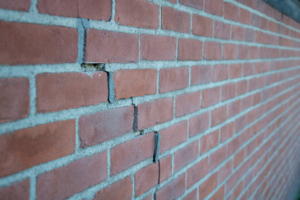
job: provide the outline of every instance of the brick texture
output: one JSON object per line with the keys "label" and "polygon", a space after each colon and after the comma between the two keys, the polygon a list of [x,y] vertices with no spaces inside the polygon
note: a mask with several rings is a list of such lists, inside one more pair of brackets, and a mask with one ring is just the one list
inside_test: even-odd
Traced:
{"label": "brick texture", "polygon": [[0,194],[1,198],[6,199],[17,199],[24,200],[29,199],[30,195],[30,183],[29,179],[27,179],[13,184],[7,187],[4,187],[0,189]]}
{"label": "brick texture", "polygon": [[160,70],[160,81],[159,92],[162,93],[168,92],[181,89],[188,87],[189,81],[189,71],[188,67],[182,67],[178,68],[168,68]]}
{"label": "brick texture", "polygon": [[168,7],[162,7],[162,11],[161,9],[162,15],[162,29],[170,30],[178,32],[186,33],[190,32],[190,14],[188,13],[173,9],[174,8]]}
{"label": "brick texture", "polygon": [[24,11],[29,11],[30,6],[31,2],[30,0],[25,0],[21,1],[17,0],[3,0],[5,1],[1,1],[0,6],[0,8],[13,10]]}

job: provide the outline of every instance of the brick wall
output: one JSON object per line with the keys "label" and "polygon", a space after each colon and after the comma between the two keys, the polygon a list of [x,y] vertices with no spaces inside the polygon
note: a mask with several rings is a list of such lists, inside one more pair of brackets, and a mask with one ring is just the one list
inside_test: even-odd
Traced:
{"label": "brick wall", "polygon": [[196,200],[292,199],[297,185],[293,183],[299,177],[300,157],[300,24],[287,17],[259,0],[68,0],[2,0],[0,4],[0,184],[0,199],[106,199],[169,200],[173,199]]}

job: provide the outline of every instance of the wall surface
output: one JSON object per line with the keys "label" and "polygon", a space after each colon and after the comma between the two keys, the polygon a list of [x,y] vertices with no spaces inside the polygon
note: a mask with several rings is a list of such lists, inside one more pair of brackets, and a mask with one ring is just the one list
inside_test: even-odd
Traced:
{"label": "wall surface", "polygon": [[60,0],[0,0],[0,199],[60,199],[167,200],[180,199],[189,200],[284,199],[292,200],[299,185],[300,159],[300,24],[287,17],[260,0]]}

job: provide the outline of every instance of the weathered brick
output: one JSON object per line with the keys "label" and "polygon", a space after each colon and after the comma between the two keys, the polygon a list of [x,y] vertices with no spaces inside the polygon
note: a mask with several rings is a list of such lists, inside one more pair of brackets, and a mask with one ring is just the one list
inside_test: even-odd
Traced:
{"label": "weathered brick", "polygon": [[147,134],[139,137],[126,142],[116,146],[111,149],[111,175],[114,175],[119,173],[139,163],[140,162],[153,156],[154,148],[154,133],[149,133]]}
{"label": "weathered brick", "polygon": [[199,186],[199,200],[203,200],[206,197],[217,187],[218,181],[218,174],[217,172],[212,175]]}
{"label": "weathered brick", "polygon": [[221,60],[222,58],[222,44],[217,42],[210,42],[206,41],[204,45],[205,45],[204,48],[204,59],[207,60]]}
{"label": "weathered brick", "polygon": [[172,173],[172,155],[170,155],[168,156],[163,158],[158,161],[159,163],[160,168],[158,169],[160,170],[159,172],[159,176],[160,178],[159,179],[160,183],[164,182],[166,180],[170,177],[171,177]]}
{"label": "weathered brick", "polygon": [[220,87],[216,87],[212,88],[206,89],[202,91],[202,104],[201,106],[202,108],[207,107],[214,105],[218,103],[220,99]]}
{"label": "weathered brick", "polygon": [[[89,157],[85,157],[70,163],[67,165],[53,170],[45,173],[38,176],[37,181],[37,199],[64,199],[68,198],[72,196],[76,193],[83,191],[88,188],[102,182],[106,179],[107,175],[107,153],[106,151],[94,155]],[[77,181],[80,180],[80,182]]]}
{"label": "weathered brick", "polygon": [[174,158],[174,171],[177,171],[181,169],[188,164],[194,160],[199,156],[199,141],[197,140],[184,147],[176,152],[175,151]]}
{"label": "weathered brick", "polygon": [[160,149],[160,153],[162,153],[186,141],[187,139],[187,121],[183,121],[178,123],[160,131],[159,132],[161,135]]}
{"label": "weathered brick", "polygon": [[104,142],[111,139],[118,137],[130,132],[133,128],[134,110],[133,105],[128,107],[118,108],[101,112],[80,117],[79,122],[79,133],[81,142],[80,147],[83,148]]}
{"label": "weathered brick", "polygon": [[229,160],[224,166],[220,168],[218,172],[219,176],[219,184],[223,182],[225,179],[231,175],[233,167],[232,168],[233,164],[233,161],[231,160]]}
{"label": "weathered brick", "polygon": [[139,196],[146,192],[158,184],[158,178],[159,172],[158,163],[152,163],[154,164],[150,164],[150,165],[143,168],[137,172],[136,172],[134,176],[135,180],[135,196]]}
{"label": "weathered brick", "polygon": [[226,146],[224,146],[220,148],[216,151],[210,155],[210,171],[214,169],[222,163],[227,157],[226,158],[227,153]]}
{"label": "weathered brick", "polygon": [[197,40],[189,39],[185,39],[182,38],[178,39],[178,60],[186,61],[193,60],[202,60],[202,42]]}
{"label": "weathered brick", "polygon": [[205,2],[205,12],[206,12],[216,15],[222,16],[223,14],[223,0],[210,0]]}
{"label": "weathered brick", "polygon": [[188,93],[180,95],[175,98],[176,106],[175,108],[176,112],[176,117],[180,117],[197,111],[200,109],[200,91],[196,92],[190,93]]}
{"label": "weathered brick", "polygon": [[228,60],[233,60],[237,59],[237,46],[238,45],[234,44],[225,43],[224,45],[223,43],[223,48],[224,50],[223,55],[223,59]]}
{"label": "weathered brick", "polygon": [[95,105],[107,101],[108,97],[107,74],[104,72],[96,72],[91,77],[85,73],[50,73],[40,74],[36,76],[37,98],[37,112],[47,112],[58,111],[66,109],[75,108],[84,106]]}
{"label": "weathered brick", "polygon": [[241,77],[242,76],[242,72],[243,68],[242,69],[242,64],[231,64],[229,67],[229,72],[230,70],[229,75],[230,79],[237,78]]}
{"label": "weathered brick", "polygon": [[[233,136],[234,132],[234,122],[231,122],[225,125],[221,128],[221,132],[220,137],[221,135],[220,141],[221,143],[224,142]],[[229,115],[228,118],[230,117],[232,117],[228,114]]]}
{"label": "weathered brick", "polygon": [[94,200],[113,199],[117,200],[121,199],[124,200],[128,200],[132,199],[132,181],[130,177],[130,176],[127,177],[121,180],[110,185],[110,186],[103,189],[97,192],[95,196]]}
{"label": "weathered brick", "polygon": [[139,50],[139,36],[137,35],[101,30],[90,29],[87,30],[86,43],[86,49],[85,62],[92,63],[127,63],[138,62]]}
{"label": "weathered brick", "polygon": [[142,34],[140,39],[141,57],[142,60],[148,60],[152,61],[161,60],[174,60],[176,55],[176,38],[172,37],[163,36],[151,35],[146,35]]}
{"label": "weathered brick", "polygon": [[0,123],[17,120],[18,119],[24,118],[28,116],[30,107],[29,96],[29,80],[26,78],[13,78],[9,79],[0,79],[0,111],[1,109],[0,116]]}
{"label": "weathered brick", "polygon": [[131,97],[142,96],[154,94],[156,93],[157,85],[157,70],[155,69],[134,69],[132,70],[119,70],[115,72],[114,73],[113,77],[114,81],[114,90],[115,98],[118,99],[125,99]]}
{"label": "weathered brick", "polygon": [[28,200],[30,196],[30,183],[29,179],[25,179],[27,180],[20,181],[13,184],[7,187],[4,187],[0,189],[0,193],[1,199],[8,200],[12,199],[21,200]]}
{"label": "weathered brick", "polygon": [[207,175],[208,171],[209,163],[208,157],[205,157],[205,158],[195,164],[187,170],[187,188],[189,188],[198,182]]}
{"label": "weathered brick", "polygon": [[243,41],[244,39],[244,32],[245,32],[243,27],[239,26],[232,25],[232,40],[236,40]]}
{"label": "weathered brick", "polygon": [[216,130],[208,134],[203,136],[200,141],[201,142],[200,146],[200,150],[201,154],[203,154],[209,150],[217,146],[219,142],[219,130]]}
{"label": "weathered brick", "polygon": [[197,66],[193,66],[191,70],[191,85],[195,85],[200,84],[207,83],[211,82],[211,76],[212,70],[210,65],[195,65]]}
{"label": "weathered brick", "polygon": [[192,26],[192,33],[195,35],[210,37],[214,36],[213,35],[213,19],[198,15],[194,14],[191,16],[193,17]]}
{"label": "weathered brick", "polygon": [[23,1],[15,0],[4,0],[0,2],[0,8],[5,9],[15,10],[22,11],[29,11],[30,5],[31,5],[31,1],[29,0],[21,0]]}
{"label": "weathered brick", "polygon": [[171,199],[176,199],[182,195],[185,191],[185,175],[183,174],[181,175],[172,181],[162,188],[156,192],[156,200]]}
{"label": "weathered brick", "polygon": [[66,0],[68,1],[54,0],[39,0],[37,6],[39,12],[42,13],[52,15],[62,16],[67,17],[76,17],[89,19],[96,20],[102,20],[109,21],[109,20],[111,16],[111,0],[107,0],[99,1],[96,0],[82,1]]}
{"label": "weathered brick", "polygon": [[221,91],[222,94],[221,95],[221,101],[223,101],[234,98],[235,96],[235,83],[229,83],[225,85],[223,85],[221,86],[222,90],[221,88],[222,93]]}
{"label": "weathered brick", "polygon": [[74,152],[75,144],[75,120],[69,120],[67,121],[61,121],[48,124],[40,125],[34,127],[23,129],[6,134],[1,135],[0,138],[1,153],[2,155],[0,161],[0,177],[2,177],[19,172],[37,165],[57,159],[68,155]]}
{"label": "weathered brick", "polygon": [[204,131],[209,128],[209,112],[207,112],[200,115],[194,117],[190,119],[189,124],[189,136],[191,137]]}
{"label": "weathered brick", "polygon": [[213,68],[213,82],[216,82],[226,80],[228,79],[228,65],[224,65],[218,64],[220,65],[214,65]]}
{"label": "weathered brick", "polygon": [[227,118],[227,105],[220,107],[215,109],[211,111],[211,125],[212,127],[224,122]]}
{"label": "weathered brick", "polygon": [[159,6],[145,0],[116,0],[116,6],[115,11],[116,9],[115,20],[116,22],[122,24],[120,25],[132,26],[136,27],[154,29],[158,29],[159,25]]}
{"label": "weathered brick", "polygon": [[229,40],[230,38],[230,25],[219,21],[216,21],[215,19],[214,24],[214,37],[218,38],[223,39]]}
{"label": "weathered brick", "polygon": [[154,101],[148,102],[138,105],[138,128],[139,130],[147,128],[170,120],[173,119],[173,98],[162,98],[164,99],[159,99]]}
{"label": "weathered brick", "polygon": [[180,2],[183,6],[184,5],[196,8],[200,10],[204,9],[203,8],[203,0],[180,0]]}
{"label": "weathered brick", "polygon": [[[0,21],[0,29],[2,30],[0,33],[0,50],[1,54],[0,59],[0,64],[17,65],[53,64],[64,63],[75,63],[77,59],[78,49],[78,34],[76,29],[63,27],[32,24]],[[27,50],[29,46],[31,50]]]}
{"label": "weathered brick", "polygon": [[180,11],[170,7],[166,7],[164,6],[163,5],[161,13],[162,12],[161,16],[162,20],[162,29],[170,30],[178,32],[189,33],[190,31],[190,14],[185,12]]}
{"label": "weathered brick", "polygon": [[161,69],[160,72],[160,81],[159,92],[162,93],[168,92],[181,89],[188,87],[189,83],[189,68],[187,67],[181,67],[179,68],[169,68]]}
{"label": "weathered brick", "polygon": [[239,8],[235,5],[231,3],[227,2],[224,2],[224,18],[227,19],[235,21],[239,21]]}

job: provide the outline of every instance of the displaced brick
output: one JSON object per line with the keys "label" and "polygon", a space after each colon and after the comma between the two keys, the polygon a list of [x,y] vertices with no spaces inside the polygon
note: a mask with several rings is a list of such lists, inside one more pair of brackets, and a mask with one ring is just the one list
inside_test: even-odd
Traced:
{"label": "displaced brick", "polygon": [[142,96],[154,94],[156,93],[157,85],[157,70],[155,69],[135,69],[131,70],[119,70],[115,72],[113,77],[114,81],[114,90],[115,98],[118,99],[125,99],[131,97]]}
{"label": "displaced brick", "polygon": [[67,165],[53,170],[45,173],[38,176],[37,181],[37,199],[65,199],[70,197],[79,192],[83,191],[88,188],[102,182],[106,179],[107,175],[107,152],[102,152],[89,157],[85,157],[70,163]]}
{"label": "displaced brick", "polygon": [[159,92],[162,93],[168,92],[181,89],[188,87],[189,83],[189,68],[187,67],[182,67],[178,68],[165,68],[160,70],[160,81]]}
{"label": "displaced brick", "polygon": [[195,85],[200,84],[207,83],[211,82],[211,76],[212,70],[210,65],[195,65],[197,66],[193,66],[191,70],[191,85]]}
{"label": "displaced brick", "polygon": [[189,93],[188,93],[180,95],[175,98],[176,106],[175,108],[176,112],[176,117],[184,116],[185,115],[198,111],[200,108],[200,91],[197,92]]}
{"label": "displaced brick", "polygon": [[134,110],[133,105],[128,107],[118,108],[101,112],[80,117],[79,122],[79,132],[81,144],[80,145],[81,148],[85,148],[93,145],[101,143],[106,141],[123,135],[130,132],[133,128]]}
{"label": "displaced brick", "polygon": [[193,17],[192,26],[192,33],[195,35],[210,37],[214,36],[213,35],[213,19],[198,15],[194,14],[191,16]]}
{"label": "displaced brick", "polygon": [[162,12],[161,16],[162,20],[162,29],[175,31],[178,32],[189,33],[190,31],[190,15],[189,13],[180,11],[170,7],[166,7],[164,6],[163,5],[161,13]]}
{"label": "displaced brick", "polygon": [[178,58],[176,59],[183,61],[196,60],[202,60],[202,42],[197,40],[189,39],[185,39],[181,38],[179,39],[178,40]]}
{"label": "displaced brick", "polygon": [[158,29],[159,23],[159,6],[145,0],[116,0],[116,5],[115,10],[116,8],[115,20],[116,22],[122,24],[120,25],[132,26],[136,27],[154,29]]}
{"label": "displaced brick", "polygon": [[105,72],[96,72],[91,77],[85,73],[46,73],[37,75],[36,79],[37,95],[37,112],[49,112],[58,111],[66,109],[75,108],[84,106],[95,105],[108,100],[108,96],[107,75]]}

